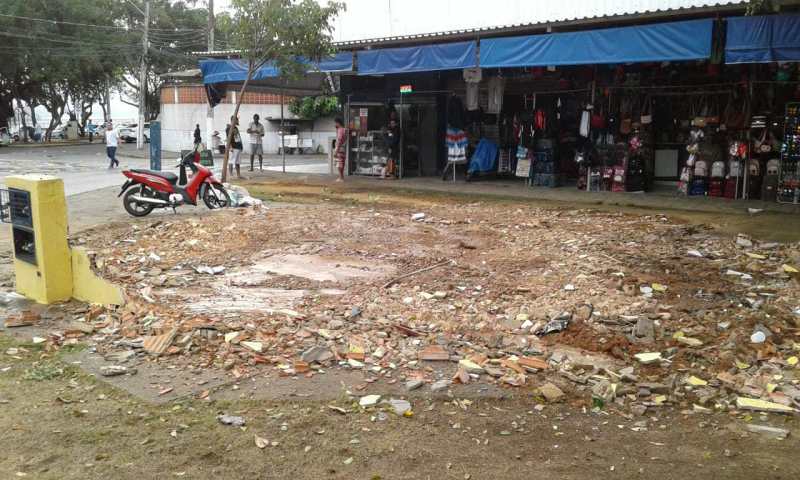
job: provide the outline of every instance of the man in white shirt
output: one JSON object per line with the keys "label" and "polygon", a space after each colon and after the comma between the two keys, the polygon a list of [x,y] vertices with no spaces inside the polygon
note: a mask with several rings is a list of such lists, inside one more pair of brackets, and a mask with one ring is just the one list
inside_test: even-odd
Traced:
{"label": "man in white shirt", "polygon": [[119,161],[117,160],[115,155],[118,145],[118,137],[117,133],[113,128],[111,122],[107,123],[106,132],[105,136],[106,144],[107,155],[110,160],[109,170],[114,168],[114,167],[119,165]]}
{"label": "man in white shirt", "polygon": [[265,133],[264,125],[259,123],[260,116],[256,113],[253,117],[253,121],[249,125],[247,132],[250,136],[250,149],[251,153],[250,160],[250,171],[254,171],[254,158],[257,154],[259,159],[260,170],[263,170],[263,149],[262,140]]}

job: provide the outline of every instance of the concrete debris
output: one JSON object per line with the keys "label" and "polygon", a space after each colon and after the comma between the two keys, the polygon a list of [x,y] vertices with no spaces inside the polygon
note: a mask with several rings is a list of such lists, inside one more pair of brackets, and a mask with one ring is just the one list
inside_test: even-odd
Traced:
{"label": "concrete debris", "polygon": [[747,424],[746,428],[749,432],[761,434],[772,438],[779,439],[784,439],[788,437],[790,433],[787,429],[773,427],[769,426],[752,424]]}
{"label": "concrete debris", "polygon": [[538,388],[539,392],[548,402],[553,403],[562,400],[564,396],[564,392],[554,384],[548,382]]}
{"label": "concrete debris", "polygon": [[232,426],[241,427],[245,426],[246,422],[244,418],[240,416],[236,416],[223,414],[217,416],[217,420],[222,424]]}
{"label": "concrete debris", "polygon": [[364,408],[374,406],[381,400],[381,395],[367,395],[360,398],[359,401],[359,405]]}
{"label": "concrete debris", "polygon": [[155,355],[162,355],[171,345],[177,333],[177,328],[173,328],[165,334],[145,337],[143,340],[143,347],[146,352]]}
{"label": "concrete debris", "polygon": [[440,380],[431,384],[431,391],[433,392],[437,392],[448,389],[452,383],[450,380]]}
{"label": "concrete debris", "polygon": [[129,368],[124,366],[113,365],[111,366],[105,366],[101,367],[100,371],[101,375],[107,377],[111,377],[125,375],[132,375],[136,373],[136,369]]}
{"label": "concrete debris", "polygon": [[303,352],[301,356],[301,360],[305,362],[310,364],[315,363],[323,364],[333,359],[334,356],[333,353],[329,347],[321,346],[314,346]]}
{"label": "concrete debris", "polygon": [[389,402],[395,414],[399,416],[404,416],[411,412],[411,405],[408,401],[400,399],[390,399]]}
{"label": "concrete debris", "polygon": [[[341,369],[354,378],[350,390],[357,391],[386,382],[411,392],[427,384],[435,392],[487,388],[541,388],[553,398],[579,397],[640,416],[671,404],[696,412],[749,410],[793,412],[800,401],[796,386],[799,350],[794,334],[800,326],[800,299],[797,286],[800,245],[785,243],[770,245],[744,235],[721,237],[709,228],[674,221],[662,215],[581,210],[571,213],[532,205],[510,210],[490,204],[428,204],[425,214],[375,204],[354,206],[324,202],[269,210],[250,208],[224,210],[203,219],[165,217],[145,227],[137,221],[79,234],[75,240],[93,247],[97,274],[124,287],[127,303],[115,309],[68,305],[47,308],[65,319],[59,325],[41,334],[46,351],[77,340],[71,336],[91,335],[92,348],[116,365],[138,361],[185,373],[208,369],[236,379],[273,373],[302,381]],[[556,385],[575,385],[567,393]],[[151,355],[134,354],[141,347]]]}
{"label": "concrete debris", "polygon": [[645,365],[654,363],[662,361],[662,356],[661,352],[647,352],[643,353],[635,354],[634,356],[636,360]]}
{"label": "concrete debris", "polygon": [[737,397],[736,402],[737,409],[748,410],[777,413],[795,413],[799,410],[788,406],[776,403],[757,399],[742,397]]}
{"label": "concrete debris", "polygon": [[420,388],[424,385],[424,381],[417,379],[414,379],[407,381],[405,385],[406,390],[411,391],[416,390]]}

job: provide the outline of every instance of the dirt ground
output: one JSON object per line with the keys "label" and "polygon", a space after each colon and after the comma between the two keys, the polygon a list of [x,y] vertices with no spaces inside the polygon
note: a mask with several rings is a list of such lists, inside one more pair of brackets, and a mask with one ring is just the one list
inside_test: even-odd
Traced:
{"label": "dirt ground", "polygon": [[[270,182],[247,186],[252,194],[270,200],[266,209],[233,210],[201,216],[164,217],[115,223],[74,234],[71,240],[92,250],[97,273],[124,286],[129,302],[121,310],[72,304],[36,310],[37,325],[0,332],[0,431],[11,432],[0,460],[0,478],[524,478],[680,478],[690,474],[732,478],[795,478],[800,471],[796,460],[798,416],[737,410],[736,397],[747,396],[797,406],[800,380],[797,363],[800,292],[793,268],[800,264],[798,244],[772,244],[770,240],[797,241],[796,225],[783,216],[732,216],[426,194]],[[386,402],[362,410],[357,403],[366,393],[410,400],[413,415],[397,416]],[[788,429],[789,437],[781,441],[746,430],[752,424]],[[118,363],[138,373],[99,381],[101,367]],[[169,336],[168,348],[159,356],[143,352],[143,340]],[[633,355],[653,351],[664,353],[662,363],[640,366]],[[215,417],[221,413],[243,416],[246,427],[222,426]],[[564,396],[550,403],[541,390],[547,382],[560,388]],[[551,321],[569,317],[565,331],[540,335]],[[761,326],[770,336],[764,344],[749,344],[750,333]],[[300,361],[315,347],[327,353],[324,361]],[[446,355],[441,362],[422,358],[431,350]],[[425,386],[410,393],[403,385],[417,379]],[[637,334],[640,323],[654,325],[648,336]],[[93,333],[74,335],[75,321]],[[45,341],[34,346],[29,340],[38,334]],[[457,380],[434,392],[433,384]],[[527,361],[547,367],[520,368]]]}
{"label": "dirt ground", "polygon": [[[786,441],[746,432],[747,421],[723,414],[693,415],[666,408],[642,418],[630,419],[615,410],[593,413],[566,405],[542,406],[527,392],[514,399],[469,400],[447,397],[413,402],[414,415],[408,419],[377,409],[362,412],[344,396],[334,401],[215,401],[187,400],[158,405],[143,402],[105,384],[63,360],[67,352],[47,353],[39,346],[17,343],[2,335],[0,352],[22,347],[28,351],[12,356],[0,354],[0,428],[3,432],[0,478],[64,479],[217,478],[445,479],[520,478],[651,478],[678,479],[700,475],[710,478],[751,479],[755,478],[794,479],[800,472],[796,459],[798,424],[792,417],[755,417],[750,423],[766,423],[793,431]],[[244,416],[246,427],[223,426],[215,419],[221,413]],[[263,451],[254,444],[256,435],[271,442]],[[344,415],[329,409],[330,404],[348,410]]]}

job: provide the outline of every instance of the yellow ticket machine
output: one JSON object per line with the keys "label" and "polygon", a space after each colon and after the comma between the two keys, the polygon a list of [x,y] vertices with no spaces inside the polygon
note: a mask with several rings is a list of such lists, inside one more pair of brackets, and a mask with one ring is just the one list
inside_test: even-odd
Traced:
{"label": "yellow ticket machine", "polygon": [[53,176],[33,174],[13,176],[4,179],[8,190],[4,193],[2,219],[11,224],[17,292],[37,302],[46,304],[68,300],[72,297],[73,287],[71,256],[67,238],[68,234],[67,211],[63,181]]}

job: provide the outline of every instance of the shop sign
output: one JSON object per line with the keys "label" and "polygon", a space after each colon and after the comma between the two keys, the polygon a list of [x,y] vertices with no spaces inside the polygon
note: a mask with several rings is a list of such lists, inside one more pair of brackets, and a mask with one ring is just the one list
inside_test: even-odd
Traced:
{"label": "shop sign", "polygon": [[406,94],[413,93],[413,86],[411,85],[401,85],[400,88],[400,93],[402,94]]}
{"label": "shop sign", "polygon": [[368,117],[368,108],[360,108],[359,111],[359,116],[362,117]]}

